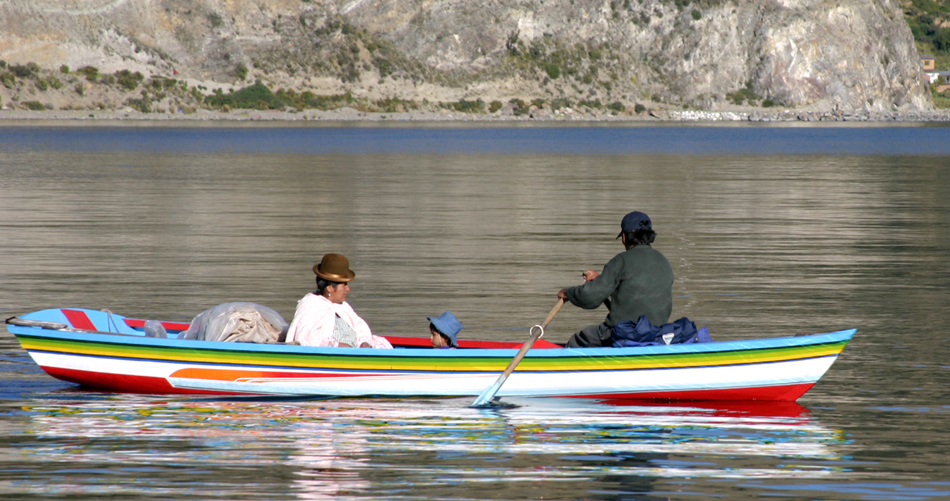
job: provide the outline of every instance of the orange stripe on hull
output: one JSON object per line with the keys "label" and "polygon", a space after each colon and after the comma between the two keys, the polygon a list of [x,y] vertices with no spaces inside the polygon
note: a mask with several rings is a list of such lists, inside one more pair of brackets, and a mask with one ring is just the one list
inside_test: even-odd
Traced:
{"label": "orange stripe on hull", "polygon": [[[265,378],[301,378],[308,379],[324,377],[324,373],[316,372],[269,371],[253,370],[219,369],[201,368],[186,368],[175,371],[170,377],[224,381],[238,381],[250,379]],[[365,374],[356,374],[334,373],[330,375],[335,378],[353,376],[365,376]]]}

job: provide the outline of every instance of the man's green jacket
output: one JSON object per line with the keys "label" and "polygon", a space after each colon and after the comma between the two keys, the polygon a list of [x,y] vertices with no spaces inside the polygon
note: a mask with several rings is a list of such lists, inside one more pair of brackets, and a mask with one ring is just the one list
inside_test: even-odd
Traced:
{"label": "man's green jacket", "polygon": [[646,315],[653,325],[662,325],[667,323],[672,311],[672,287],[674,279],[672,268],[663,254],[650,246],[641,244],[617,255],[606,264],[600,276],[581,285],[568,288],[565,293],[572,304],[587,309],[595,309],[607,300],[608,314],[604,323],[609,327],[626,320],[637,321],[641,315]]}

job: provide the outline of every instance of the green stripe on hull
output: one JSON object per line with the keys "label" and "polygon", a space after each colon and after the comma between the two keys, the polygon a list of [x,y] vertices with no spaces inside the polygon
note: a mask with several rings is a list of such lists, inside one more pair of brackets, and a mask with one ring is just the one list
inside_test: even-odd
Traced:
{"label": "green stripe on hull", "polygon": [[[504,370],[511,358],[507,356],[492,357],[348,355],[307,354],[172,347],[55,339],[19,334],[19,339],[24,349],[78,355],[179,362],[260,366],[355,370],[476,372],[485,371],[496,372]],[[622,356],[601,355],[588,357],[526,357],[518,367],[518,372],[537,371],[587,371],[644,369],[674,367],[718,366],[739,364],[762,363],[837,355],[845,348],[847,340],[835,343],[716,352],[692,352],[661,355],[653,354]]]}
{"label": "green stripe on hull", "polygon": [[[840,354],[848,342],[801,346],[716,352],[682,353],[659,355],[640,355],[621,357],[602,356],[585,359],[586,370],[647,369],[669,367],[718,366],[753,363],[763,363],[821,357]],[[541,361],[537,359],[531,359],[532,362]],[[544,370],[542,367],[535,370]],[[524,363],[530,359],[525,359]]]}

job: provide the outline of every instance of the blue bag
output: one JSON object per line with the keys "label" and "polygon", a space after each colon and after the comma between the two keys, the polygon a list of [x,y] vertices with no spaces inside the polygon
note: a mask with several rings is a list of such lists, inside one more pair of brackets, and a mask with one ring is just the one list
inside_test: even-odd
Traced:
{"label": "blue bag", "polygon": [[620,322],[613,327],[611,337],[613,347],[649,346],[712,341],[707,326],[697,330],[695,323],[685,317],[661,326],[654,326],[645,315],[641,315],[637,322],[629,321]]}

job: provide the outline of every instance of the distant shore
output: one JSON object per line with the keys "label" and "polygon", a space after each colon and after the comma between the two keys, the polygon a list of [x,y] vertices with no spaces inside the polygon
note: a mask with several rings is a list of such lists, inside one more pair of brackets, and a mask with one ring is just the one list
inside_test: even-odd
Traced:
{"label": "distant shore", "polygon": [[193,113],[143,113],[133,110],[53,110],[41,111],[0,109],[0,125],[87,125],[122,123],[126,125],[139,124],[145,125],[203,123],[222,125],[230,123],[267,122],[281,123],[286,122],[306,123],[335,122],[468,122],[491,123],[621,123],[636,124],[665,123],[781,123],[880,124],[950,123],[950,110],[939,110],[906,114],[853,114],[787,110],[765,112],[760,110],[742,111],[697,111],[693,110],[634,113],[574,113],[569,110],[556,114],[543,109],[534,113],[518,115],[466,113],[448,110],[387,113],[363,112],[349,107],[333,110],[280,111],[276,110],[238,110],[227,112],[200,109]]}

